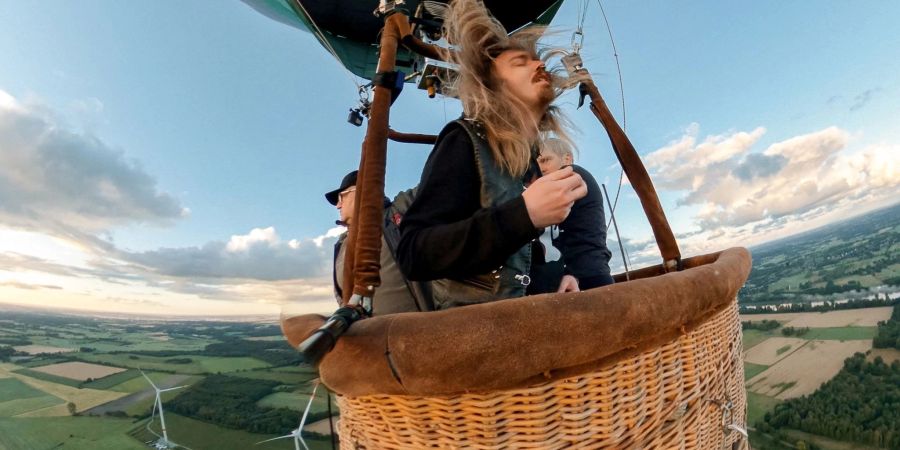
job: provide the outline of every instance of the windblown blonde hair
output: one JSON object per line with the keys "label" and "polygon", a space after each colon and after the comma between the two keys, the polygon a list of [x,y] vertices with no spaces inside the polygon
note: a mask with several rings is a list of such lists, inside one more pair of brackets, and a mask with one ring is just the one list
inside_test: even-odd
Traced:
{"label": "windblown blonde hair", "polygon": [[[502,82],[497,79],[493,66],[494,59],[506,50],[522,50],[545,62],[555,49],[539,48],[538,41],[546,27],[531,26],[508,35],[501,23],[492,17],[480,0],[454,0],[450,5],[444,23],[444,32],[449,42],[456,47],[449,60],[459,66],[458,76],[451,80],[444,80],[446,88],[461,99],[465,117],[480,121],[486,129],[487,139],[496,161],[513,176],[522,176],[528,169],[533,149],[539,142],[543,133],[551,132],[566,142],[570,140],[565,129],[571,125],[558,108],[551,105],[537,123],[524,103],[512,96]],[[548,69],[556,97],[561,94],[565,85],[569,85],[559,68]]]}

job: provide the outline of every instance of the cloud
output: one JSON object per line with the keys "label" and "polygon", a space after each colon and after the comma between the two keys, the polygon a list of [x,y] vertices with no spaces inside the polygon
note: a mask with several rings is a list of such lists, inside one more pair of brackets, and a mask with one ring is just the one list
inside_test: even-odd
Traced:
{"label": "cloud", "polygon": [[749,132],[737,132],[697,139],[699,129],[695,124],[687,129],[683,137],[648,155],[646,161],[655,181],[662,187],[684,192],[678,200],[678,206],[692,206],[698,209],[694,219],[700,231],[734,237],[745,232],[758,232],[781,227],[793,220],[813,218],[839,210],[860,208],[890,199],[900,182],[900,149],[895,146],[870,146],[859,149],[851,149],[852,137],[847,131],[833,127],[794,137],[772,144],[762,151],[752,151],[752,147],[766,132],[761,127]]}
{"label": "cloud", "polygon": [[18,289],[29,290],[41,290],[45,289],[54,290],[61,290],[62,287],[54,285],[33,284],[25,283],[14,281],[6,281],[4,282],[0,282],[0,287],[10,287]]}
{"label": "cloud", "polygon": [[[164,223],[181,217],[186,211],[175,197],[158,190],[156,180],[143,169],[138,162],[127,159],[122,151],[112,148],[95,136],[76,133],[65,129],[50,111],[43,107],[21,103],[7,93],[0,91],[0,224],[44,230],[61,228],[79,232],[94,233],[118,225],[140,222]],[[100,104],[95,102],[91,107],[96,109]]]}
{"label": "cloud", "polygon": [[645,159],[648,169],[654,170],[658,175],[653,179],[662,187],[677,190],[692,189],[696,190],[707,182],[712,174],[699,168],[716,168],[744,153],[766,132],[761,126],[750,132],[740,132],[729,135],[711,135],[698,143],[699,125],[695,123],[690,125],[680,139],[647,155]]}
{"label": "cloud", "polygon": [[874,89],[869,89],[857,95],[850,106],[850,111],[855,111],[860,109],[870,102],[875,94],[882,90],[879,88],[872,88]]}
{"label": "cloud", "polygon": [[333,255],[333,244],[336,240],[338,229],[329,230],[325,235],[310,239],[283,241],[273,227],[252,229],[248,234],[232,236],[227,242],[217,241],[209,242],[200,247],[168,248],[138,253],[121,252],[120,257],[125,260],[143,266],[156,273],[176,277],[229,278],[274,281],[326,276],[330,274]]}
{"label": "cloud", "polygon": [[849,102],[843,95],[833,95],[825,102],[829,105],[841,106],[846,107],[852,112],[862,109],[864,107],[874,99],[877,94],[883,91],[883,89],[879,87],[875,87],[866,90],[856,95]]}

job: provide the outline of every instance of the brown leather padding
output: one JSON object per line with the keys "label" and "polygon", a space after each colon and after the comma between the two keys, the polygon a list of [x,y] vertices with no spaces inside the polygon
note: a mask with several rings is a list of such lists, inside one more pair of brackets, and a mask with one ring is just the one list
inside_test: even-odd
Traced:
{"label": "brown leather padding", "polygon": [[[371,298],[374,294],[374,290],[381,284],[380,275],[381,236],[383,223],[383,203],[388,132],[392,90],[383,86],[377,85],[372,88],[374,93],[358,173],[354,221],[350,228],[346,242],[343,299],[345,305],[353,294]],[[395,68],[396,53],[399,42],[401,25],[409,23],[406,19],[394,17],[400,13],[387,17],[382,33],[377,73],[393,72]]]}
{"label": "brown leather padding", "polygon": [[650,177],[633,145],[610,111],[596,86],[589,77],[587,71],[583,69],[583,74],[589,78],[582,82],[582,86],[591,99],[590,109],[598,119],[606,130],[614,151],[624,172],[638,197],[649,222],[664,262],[672,264],[665,271],[676,270],[677,261],[682,258],[673,232],[668,222]]}
{"label": "brown leather padding", "polygon": [[[722,252],[691,259],[697,266],[685,270],[576,293],[538,295],[435,312],[395,314],[367,319],[354,324],[319,365],[321,380],[332,390],[342,395],[357,396],[378,394],[430,396],[512,389],[586,373],[672,340],[689,331],[732,302],[749,275],[751,264],[750,254],[745,248],[733,248]],[[283,325],[285,334],[294,347],[325,320],[320,316],[300,316]]]}

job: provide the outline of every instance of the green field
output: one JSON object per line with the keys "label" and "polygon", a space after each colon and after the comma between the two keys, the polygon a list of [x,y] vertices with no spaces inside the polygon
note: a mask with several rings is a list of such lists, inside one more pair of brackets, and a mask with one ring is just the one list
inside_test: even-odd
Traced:
{"label": "green field", "polygon": [[38,397],[46,395],[43,391],[37,390],[15,378],[0,378],[0,403],[12,400]]}
{"label": "green field", "polygon": [[10,417],[39,409],[57,405],[64,402],[63,400],[39,390],[35,389],[15,378],[2,378],[0,381],[0,417]]}
{"label": "green field", "polygon": [[[176,357],[161,357],[125,354],[82,354],[81,357],[87,361],[104,363],[126,368],[141,368],[145,370],[152,370],[171,371],[188,374],[223,373],[270,367],[268,363],[249,357],[215,357],[196,355],[180,355]],[[176,364],[165,362],[174,358],[190,358],[193,362],[186,364]]]}
{"label": "green field", "polygon": [[[137,376],[126,380],[116,385],[106,388],[108,390],[131,393],[140,391],[148,388],[149,385],[144,377],[140,373],[137,369],[132,371],[137,374]],[[145,371],[146,375],[155,383],[158,383],[171,376],[171,374],[158,372]]]}
{"label": "green field", "polygon": [[744,363],[744,377],[745,381],[750,379],[769,368],[770,366],[763,365],[745,362]]}
{"label": "green field", "polygon": [[[130,419],[122,419],[83,417],[53,417],[49,418],[0,418],[0,449],[19,450],[46,450],[53,449],[82,450],[146,450],[147,447],[126,433],[135,426]],[[210,447],[195,447],[197,450]]]}
{"label": "green field", "polygon": [[[171,440],[196,450],[207,449],[232,448],[236,449],[281,450],[292,448],[292,442],[287,439],[256,445],[258,442],[275,437],[274,435],[255,434],[237,430],[228,429],[204,422],[173,414],[167,413],[165,417],[169,436]],[[132,434],[136,437],[136,441],[145,442],[155,438],[145,427],[146,421],[133,428]],[[306,443],[311,450],[331,450],[330,441],[322,441],[305,438]]]}
{"label": "green field", "polygon": [[13,417],[22,414],[58,405],[64,403],[65,401],[49,394],[45,394],[39,397],[35,397],[12,400],[6,402],[0,403],[0,417]]}
{"label": "green field", "polygon": [[308,372],[304,371],[300,372],[266,369],[259,370],[241,372],[240,376],[245,378],[258,379],[277,381],[287,385],[297,385],[308,381],[317,377],[316,372]]}
{"label": "green field", "polygon": [[778,404],[782,402],[775,398],[747,391],[747,398],[748,407],[747,420],[747,424],[752,427],[758,421],[762,419],[765,413],[770,411]]}
{"label": "green field", "polygon": [[[257,402],[258,406],[272,408],[286,408],[301,412],[305,409],[309,399],[308,393],[302,392],[277,392],[265,397]],[[310,413],[327,411],[327,400],[325,396],[325,391],[321,386],[317,394],[310,411]]]}
{"label": "green field", "polygon": [[765,331],[749,329],[742,332],[743,336],[742,338],[744,351],[748,350],[760,343],[771,337],[781,336],[780,329]]}
{"label": "green field", "polygon": [[106,390],[114,387],[134,378],[139,378],[143,380],[139,371],[135,369],[130,369],[123,372],[121,372],[114,374],[83,384],[82,387],[94,389]]}
{"label": "green field", "polygon": [[776,438],[772,436],[754,431],[750,430],[749,433],[751,449],[756,450],[795,450],[796,447],[791,444],[787,444],[780,441]]}

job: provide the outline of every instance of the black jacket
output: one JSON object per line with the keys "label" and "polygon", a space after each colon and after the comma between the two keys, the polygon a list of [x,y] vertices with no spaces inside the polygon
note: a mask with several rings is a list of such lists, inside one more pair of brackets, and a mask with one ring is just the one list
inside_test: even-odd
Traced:
{"label": "black jacket", "polygon": [[605,285],[612,283],[609,265],[611,254],[606,244],[607,232],[601,188],[591,174],[581,166],[573,165],[573,170],[581,176],[587,186],[587,195],[575,202],[568,217],[551,232],[553,245],[560,251],[565,267],[565,273],[572,275],[579,280],[579,288],[583,290]]}
{"label": "black jacket", "polygon": [[480,202],[480,182],[472,144],[465,130],[458,125],[446,128],[427,161],[419,184],[417,196],[404,216],[401,226],[401,237],[397,257],[402,272],[411,280],[431,280],[443,278],[461,278],[486,273],[502,265],[510,255],[540,235],[541,230],[535,228],[530,219],[522,196],[493,207],[482,208]]}

